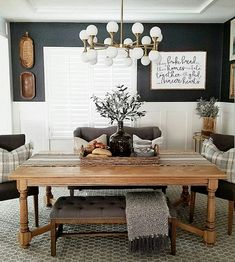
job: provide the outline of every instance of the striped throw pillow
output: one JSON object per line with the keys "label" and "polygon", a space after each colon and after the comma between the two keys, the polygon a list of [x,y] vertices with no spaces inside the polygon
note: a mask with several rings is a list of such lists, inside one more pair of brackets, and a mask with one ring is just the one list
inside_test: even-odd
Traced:
{"label": "striped throw pillow", "polygon": [[225,152],[221,151],[214,145],[212,140],[210,139],[205,139],[202,146],[202,150],[201,154],[208,160],[216,165],[220,170],[224,171],[227,175],[227,180],[230,182],[235,183],[235,148],[231,148],[231,149]]}
{"label": "striped throw pillow", "polygon": [[32,156],[33,145],[32,143],[28,143],[28,144],[23,145],[14,150],[10,151],[10,152],[4,149],[0,148],[0,183],[2,183],[8,181],[8,177],[11,172],[13,171],[21,164]]}

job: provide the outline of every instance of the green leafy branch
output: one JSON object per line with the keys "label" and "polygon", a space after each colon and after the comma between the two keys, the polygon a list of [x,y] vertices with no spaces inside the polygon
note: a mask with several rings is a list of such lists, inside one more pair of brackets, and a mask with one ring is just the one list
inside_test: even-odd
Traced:
{"label": "green leafy branch", "polygon": [[205,99],[200,98],[197,103],[196,110],[197,115],[199,115],[201,117],[210,117],[214,118],[218,116],[219,108],[216,104],[217,101],[218,100],[213,97],[208,101],[204,100]]}
{"label": "green leafy branch", "polygon": [[130,120],[134,120],[141,117],[145,116],[146,112],[147,111],[139,111],[140,107],[144,104],[140,100],[140,96],[137,94],[131,96],[127,90],[129,88],[123,85],[115,87],[118,89],[112,91],[111,93],[109,92],[106,93],[104,98],[103,99],[98,97],[94,95],[92,95],[91,99],[93,100],[96,106],[96,110],[102,117],[109,118],[111,122],[111,125],[115,120],[118,121],[122,121],[125,119]]}

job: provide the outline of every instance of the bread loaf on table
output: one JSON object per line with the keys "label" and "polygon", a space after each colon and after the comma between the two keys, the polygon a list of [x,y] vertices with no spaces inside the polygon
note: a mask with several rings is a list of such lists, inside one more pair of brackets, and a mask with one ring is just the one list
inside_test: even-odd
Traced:
{"label": "bread loaf on table", "polygon": [[93,150],[92,153],[92,154],[97,155],[105,155],[111,157],[109,156],[113,156],[112,155],[111,151],[107,150],[108,149],[97,148]]}
{"label": "bread loaf on table", "polygon": [[89,154],[85,157],[91,158],[95,158],[93,157],[100,158],[106,158],[109,156],[102,154],[104,155],[100,155],[92,154],[93,153]]}

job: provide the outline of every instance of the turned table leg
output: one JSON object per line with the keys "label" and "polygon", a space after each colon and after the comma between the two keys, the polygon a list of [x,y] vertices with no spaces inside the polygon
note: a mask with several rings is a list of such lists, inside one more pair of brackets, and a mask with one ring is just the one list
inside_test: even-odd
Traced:
{"label": "turned table leg", "polygon": [[172,204],[175,206],[175,207],[182,203],[183,203],[183,204],[188,206],[190,204],[190,200],[189,187],[185,185],[183,186],[182,187],[182,192],[180,197],[181,198]]}
{"label": "turned table leg", "polygon": [[20,226],[19,239],[20,245],[24,248],[28,248],[29,244],[31,240],[31,233],[28,226],[28,212],[27,193],[27,186],[25,182],[26,181],[18,181],[17,183],[17,187],[20,194],[19,202],[20,206]]}
{"label": "turned table leg", "polygon": [[51,186],[46,186],[46,205],[47,207],[51,207],[52,205],[51,200],[53,199],[53,195],[51,191]]}
{"label": "turned table leg", "polygon": [[215,223],[215,193],[217,189],[218,185],[218,180],[210,180],[208,184],[208,191],[207,210],[207,215],[206,228],[204,236],[204,241],[205,241],[207,245],[211,245],[212,246],[214,245],[216,240]]}

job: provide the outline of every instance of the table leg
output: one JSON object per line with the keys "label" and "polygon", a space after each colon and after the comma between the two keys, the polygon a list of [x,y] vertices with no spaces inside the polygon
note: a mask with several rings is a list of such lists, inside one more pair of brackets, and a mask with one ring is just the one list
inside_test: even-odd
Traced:
{"label": "table leg", "polygon": [[187,186],[182,186],[182,192],[180,197],[181,198],[172,204],[175,206],[177,206],[182,203],[187,206],[188,205],[190,204],[190,200],[189,187]]}
{"label": "table leg", "polygon": [[20,245],[24,248],[28,248],[30,242],[32,237],[31,238],[31,233],[28,226],[28,212],[27,193],[27,186],[24,180],[19,182],[17,182],[17,187],[20,194],[19,202],[20,206],[20,226],[19,239]]}
{"label": "table leg", "polygon": [[47,207],[51,207],[52,205],[53,194],[52,194],[51,190],[51,186],[46,186],[46,205]]}
{"label": "table leg", "polygon": [[204,241],[205,241],[207,245],[213,246],[215,243],[216,238],[215,225],[215,193],[217,189],[218,185],[218,180],[210,180],[208,184],[208,191],[207,210],[207,214],[206,229],[204,235]]}

